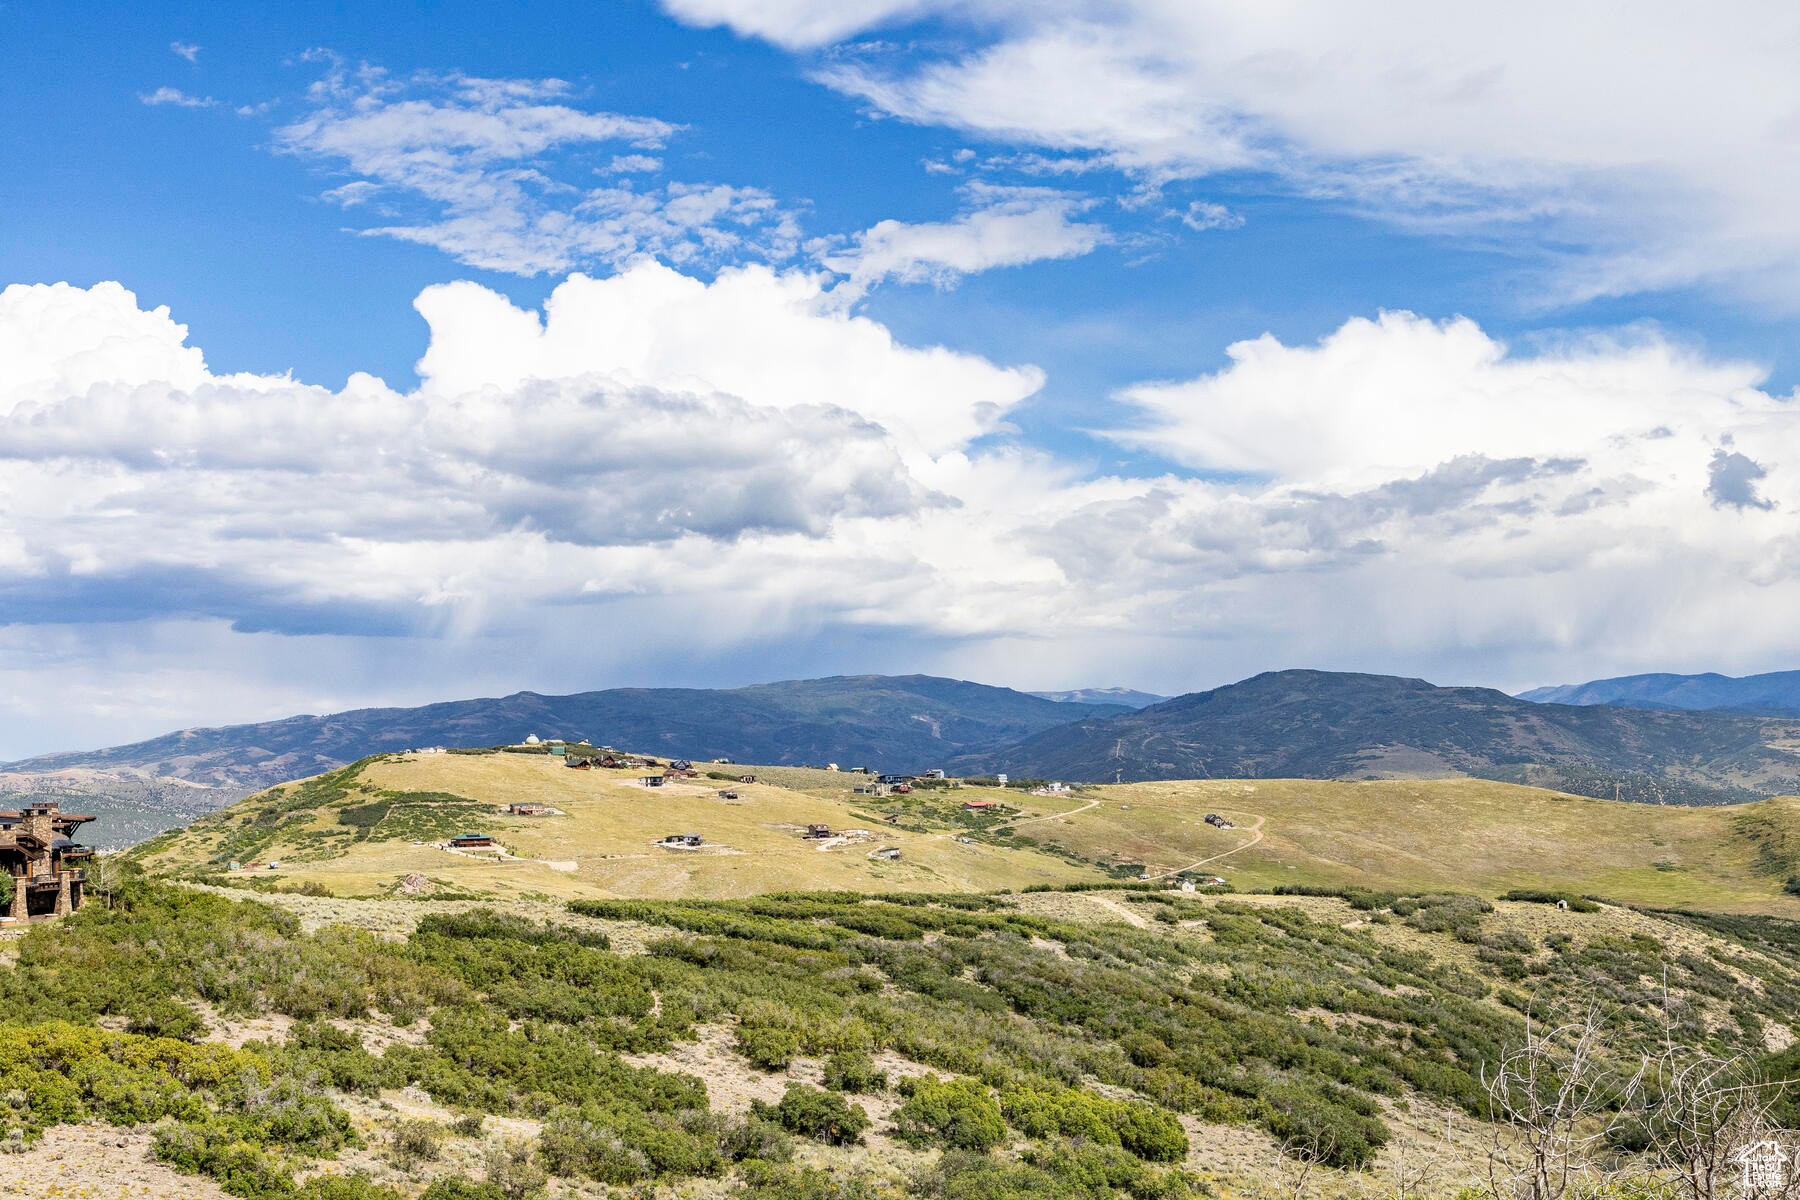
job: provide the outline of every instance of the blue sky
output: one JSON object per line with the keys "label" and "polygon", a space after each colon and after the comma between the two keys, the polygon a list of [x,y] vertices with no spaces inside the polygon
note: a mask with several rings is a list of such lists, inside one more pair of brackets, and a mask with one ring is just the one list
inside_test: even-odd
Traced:
{"label": "blue sky", "polygon": [[604,5],[128,6],[0,8],[0,143],[6,154],[0,312],[0,669],[15,696],[0,756],[133,738],[173,726],[486,692],[920,669],[1033,688],[1121,684],[1174,693],[1297,664],[1386,671],[1513,688],[1634,670],[1792,667],[1789,506],[1800,502],[1791,425],[1800,222],[1789,210],[1800,96],[1780,51],[1800,30],[1781,7],[1744,4],[1709,22],[1670,4],[1631,7],[1632,39],[1546,4],[1473,9],[1296,5],[1284,20],[1221,1],[674,0]]}

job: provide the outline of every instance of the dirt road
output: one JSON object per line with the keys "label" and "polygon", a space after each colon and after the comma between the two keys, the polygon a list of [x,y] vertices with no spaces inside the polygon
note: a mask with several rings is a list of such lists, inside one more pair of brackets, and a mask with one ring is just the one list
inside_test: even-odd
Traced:
{"label": "dirt road", "polygon": [[[1229,850],[1193,862],[1181,867],[1148,875],[1148,879],[1158,879],[1180,874],[1222,859],[1258,843],[1263,839],[1262,829],[1266,819],[1263,815],[1239,812],[1235,815],[1253,816],[1254,820],[1248,831],[1253,835],[1247,840]],[[1230,813],[1235,810],[1222,810]]]}
{"label": "dirt road", "polygon": [[991,832],[997,833],[1003,830],[1014,829],[1020,826],[1069,817],[1089,810],[1101,804],[1101,799],[1094,799],[1075,809],[1036,817],[1022,819],[995,826]]}

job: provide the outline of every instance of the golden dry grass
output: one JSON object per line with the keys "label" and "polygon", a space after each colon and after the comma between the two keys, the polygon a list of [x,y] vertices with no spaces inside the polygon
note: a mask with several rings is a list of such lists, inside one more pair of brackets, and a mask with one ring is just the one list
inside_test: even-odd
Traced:
{"label": "golden dry grass", "polygon": [[[298,854],[305,833],[337,828],[335,811],[321,811],[310,824],[294,828],[262,857],[281,861],[281,869],[252,874],[286,883],[314,881],[338,895],[365,895],[389,890],[410,873],[422,874],[442,889],[506,897],[738,897],[791,889],[952,892],[1014,888],[1092,878],[1095,873],[1046,854],[959,842],[949,836],[893,830],[856,813],[879,816],[879,800],[850,795],[848,775],[835,796],[821,787],[804,793],[764,783],[728,785],[740,793],[736,801],[719,798],[725,783],[700,778],[649,790],[637,782],[640,772],[568,769],[550,755],[425,755],[377,762],[361,775],[372,786],[396,791],[449,793],[493,806],[480,831],[492,834],[515,859],[498,860],[453,854],[436,846],[397,841],[363,841],[332,857],[303,862]],[[166,869],[209,858],[217,828],[202,825],[146,858],[150,866]],[[869,830],[868,840],[823,848],[800,835],[810,823]],[[707,845],[699,850],[670,850],[655,844],[670,833],[700,832]],[[530,818],[503,814],[513,803],[542,803],[563,814]],[[871,860],[870,851],[890,845],[902,851],[898,861]],[[253,810],[262,800],[254,796],[239,808]]]}
{"label": "golden dry grass", "polygon": [[[1170,781],[1105,786],[1069,798],[1004,793],[1005,802],[1040,820],[1019,825],[1018,834],[1063,851],[964,843],[947,834],[906,832],[880,823],[883,800],[850,793],[859,776],[743,766],[762,781],[747,786],[700,778],[646,790],[635,772],[569,770],[551,755],[420,755],[378,760],[361,777],[371,788],[451,794],[492,807],[480,830],[495,835],[516,860],[481,859],[402,841],[365,841],[331,857],[299,862],[307,833],[338,830],[335,811],[323,810],[263,856],[283,860],[282,870],[258,876],[320,883],[338,896],[384,893],[410,873],[427,876],[438,889],[504,898],[610,896],[729,898],[780,890],[991,891],[1102,878],[1099,863],[1140,863],[1154,873],[1191,867],[1249,889],[1283,884],[1356,886],[1405,891],[1456,890],[1495,896],[1519,887],[1561,889],[1634,903],[1800,916],[1800,899],[1782,891],[1781,837],[1800,849],[1800,799],[1782,798],[1753,805],[1699,808],[1635,805],[1474,779],[1365,781],[1259,780]],[[225,824],[205,821],[148,857],[151,866],[174,869],[209,859]],[[868,841],[822,849],[799,835],[805,824],[870,830]],[[664,849],[656,841],[677,831],[702,833],[708,846],[696,852]],[[966,787],[931,800],[949,814],[968,798],[1003,793]],[[564,815],[514,818],[501,810],[521,801],[546,804]],[[1240,827],[1224,831],[1203,823],[1207,812],[1224,814]],[[254,796],[225,816],[236,821],[268,801]],[[869,859],[876,846],[898,847],[898,862]],[[1247,846],[1255,819],[1264,819],[1261,842]],[[717,794],[729,785],[741,794],[734,802]]]}

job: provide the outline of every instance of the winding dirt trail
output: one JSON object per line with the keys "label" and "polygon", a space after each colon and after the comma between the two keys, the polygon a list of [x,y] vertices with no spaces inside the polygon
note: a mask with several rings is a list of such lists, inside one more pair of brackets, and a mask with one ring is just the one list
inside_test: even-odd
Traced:
{"label": "winding dirt trail", "polygon": [[1139,928],[1149,928],[1150,922],[1139,914],[1132,911],[1125,906],[1110,899],[1090,892],[1085,897],[1090,903],[1109,910],[1133,926]]}
{"label": "winding dirt trail", "polygon": [[990,832],[997,833],[1002,830],[1015,829],[1020,826],[1046,821],[1069,817],[1089,810],[1099,805],[1103,800],[1096,798],[1075,809],[1064,812],[1048,814],[1036,817],[1022,819],[995,826]]}
{"label": "winding dirt trail", "polygon": [[1254,817],[1254,822],[1248,829],[1252,835],[1248,840],[1229,850],[1207,857],[1177,868],[1148,875],[1148,879],[1159,879],[1183,873],[1224,858],[1255,845],[1264,839],[1262,830],[1266,819],[1263,815],[1240,812],[1236,810],[1220,810]]}

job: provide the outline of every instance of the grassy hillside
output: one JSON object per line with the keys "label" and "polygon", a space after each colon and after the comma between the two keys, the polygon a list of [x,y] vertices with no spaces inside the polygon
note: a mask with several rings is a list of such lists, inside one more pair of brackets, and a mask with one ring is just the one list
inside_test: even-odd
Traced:
{"label": "grassy hillside", "polygon": [[[1800,898],[1783,891],[1784,880],[1800,871],[1800,798],[1779,798],[1747,805],[1686,807],[1629,804],[1473,779],[1424,781],[1249,780],[1152,782],[1096,788],[1107,802],[1073,818],[1021,827],[1018,834],[1047,845],[1055,841],[1084,856],[1108,849],[1161,872],[1229,853],[1192,869],[1216,873],[1243,888],[1294,884],[1465,891],[1494,897],[1516,888],[1553,888],[1644,904],[1690,907],[1710,911],[1756,911],[1800,917]],[[1206,812],[1222,813],[1240,827],[1223,831],[1203,823]],[[1260,832],[1261,840],[1233,852]]]}
{"label": "grassy hillside", "polygon": [[[1619,803],[1475,779],[1425,781],[1201,780],[1105,785],[1057,797],[973,786],[880,798],[851,793],[861,776],[795,768],[732,767],[720,772],[756,771],[759,783],[743,785],[702,778],[646,790],[635,771],[571,771],[552,755],[499,753],[380,757],[321,777],[268,790],[135,852],[150,869],[266,886],[307,884],[339,896],[385,895],[409,875],[423,875],[438,894],[507,897],[734,897],[779,890],[982,891],[1165,874],[1218,875],[1241,887],[1348,886],[1394,890],[1472,890],[1491,898],[1516,888],[1554,888],[1642,904],[1800,916],[1800,898],[1783,891],[1786,879],[1800,873],[1800,799],[1693,808]],[[437,844],[463,831],[492,834],[509,854],[504,858],[452,854]],[[868,831],[867,839],[819,844],[800,836],[811,823]],[[698,850],[670,850],[655,844],[668,834],[690,832],[705,838]],[[513,803],[538,803],[559,810],[546,818],[503,815]],[[962,807],[969,798],[1000,801],[1006,815],[977,815]],[[223,874],[230,861],[282,865]],[[1225,815],[1236,829],[1205,824],[1208,812]],[[870,857],[884,846],[901,851],[896,862]]]}
{"label": "grassy hillside", "polygon": [[1311,671],[1289,671],[1261,675],[1231,686],[1181,697],[1132,713],[1092,719],[1032,736],[1004,750],[961,759],[965,769],[1094,781],[1195,778],[1424,778],[1462,775],[1550,785],[1607,797],[1687,803],[1737,802],[1800,790],[1800,722],[1730,714],[1531,703],[1489,689],[1437,687],[1418,679]]}
{"label": "grassy hillside", "polygon": [[[495,753],[381,757],[311,780],[273,788],[139,849],[139,859],[157,871],[216,870],[229,860],[282,863],[277,871],[238,872],[240,878],[315,883],[341,895],[380,893],[414,872],[453,892],[506,896],[742,896],[793,888],[932,891],[991,890],[1105,877],[1098,869],[1034,850],[955,840],[966,833],[961,804],[973,791],[880,800],[851,793],[863,776],[798,768],[730,767],[720,774],[755,771],[761,781],[751,785],[705,778],[645,789],[639,771],[571,770],[550,754]],[[491,833],[513,858],[457,855],[433,844],[468,831]],[[867,839],[821,843],[802,837],[808,824],[868,831]],[[655,844],[669,834],[692,832],[706,840],[698,850],[671,850]],[[507,816],[501,810],[514,803],[540,803],[558,810],[556,816]],[[1069,807],[1069,802],[1031,798],[1030,813]],[[897,861],[869,857],[884,846],[901,850]],[[902,828],[881,819],[891,811],[907,814]],[[740,793],[735,801],[718,796],[727,787]]]}

